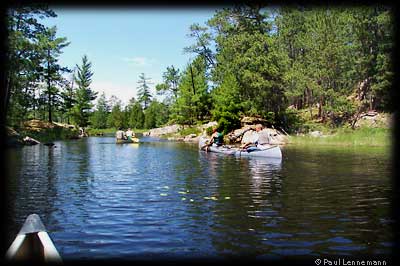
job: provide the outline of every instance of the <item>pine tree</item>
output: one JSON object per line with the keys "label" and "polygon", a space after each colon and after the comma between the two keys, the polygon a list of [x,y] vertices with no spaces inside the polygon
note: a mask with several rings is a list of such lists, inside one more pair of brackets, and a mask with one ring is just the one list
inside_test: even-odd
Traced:
{"label": "pine tree", "polygon": [[85,54],[82,59],[82,65],[77,67],[78,71],[75,80],[78,87],[76,93],[76,103],[73,110],[74,119],[76,124],[82,127],[86,127],[89,123],[89,115],[90,115],[89,111],[93,106],[92,101],[96,99],[97,95],[97,92],[94,92],[90,87],[91,82],[92,82],[91,78],[93,74],[91,70],[91,64],[88,60],[87,56]]}
{"label": "pine tree", "polygon": [[139,82],[138,80],[139,86],[137,87],[138,89],[138,101],[142,104],[144,109],[148,109],[147,108],[151,102],[152,96],[150,92],[150,89],[148,85],[152,83],[148,82],[152,78],[146,78],[144,73],[140,73],[142,74],[139,77]]}
{"label": "pine tree", "polygon": [[107,120],[110,110],[110,108],[106,99],[105,93],[103,92],[98,99],[96,107],[96,109],[93,113],[91,119],[91,123],[94,128],[97,128],[102,129],[107,128]]}
{"label": "pine tree", "polygon": [[167,67],[167,69],[163,74],[163,83],[156,85],[156,89],[159,94],[168,96],[167,97],[167,101],[171,103],[175,102],[178,96],[178,86],[180,78],[180,76],[179,69],[174,69],[176,68],[172,65],[173,66]]}

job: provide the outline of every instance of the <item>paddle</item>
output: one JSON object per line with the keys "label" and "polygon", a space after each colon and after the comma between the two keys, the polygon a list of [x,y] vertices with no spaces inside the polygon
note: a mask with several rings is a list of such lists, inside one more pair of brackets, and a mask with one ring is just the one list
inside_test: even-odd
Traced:
{"label": "paddle", "polygon": [[241,149],[241,153],[243,150],[243,152],[245,151],[249,153],[252,152],[259,151],[263,151],[271,149],[276,147],[279,145],[275,145],[264,149],[261,149],[257,148],[259,149],[248,150],[245,148],[246,149]]}

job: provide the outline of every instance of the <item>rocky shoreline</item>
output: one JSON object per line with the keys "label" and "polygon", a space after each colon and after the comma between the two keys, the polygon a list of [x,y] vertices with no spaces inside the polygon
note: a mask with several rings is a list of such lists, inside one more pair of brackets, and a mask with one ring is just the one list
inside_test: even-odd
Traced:
{"label": "rocky shoreline", "polygon": [[[193,133],[186,135],[182,135],[180,132],[184,130],[185,126],[175,124],[164,127],[152,129],[147,132],[142,133],[145,136],[149,136],[154,137],[165,138],[170,141],[197,143],[199,142],[200,137],[209,137],[206,132],[208,127],[212,127],[217,125],[218,123],[214,121],[201,125],[192,127],[200,133]],[[242,122],[242,127],[231,132],[224,136],[224,140],[226,144],[236,144],[243,143],[251,139],[255,131],[255,125],[259,123],[264,124],[266,121],[260,118],[244,117],[241,122]],[[278,145],[283,145],[288,143],[288,136],[286,133],[273,128],[263,128],[268,134],[270,136],[271,144]]]}
{"label": "rocky shoreline", "polygon": [[79,129],[73,125],[58,123],[55,122],[51,123],[45,121],[37,120],[31,120],[24,122],[22,126],[18,129],[19,133],[14,129],[10,127],[6,127],[6,132],[7,136],[6,147],[15,147],[27,145],[30,146],[35,145],[42,144],[46,146],[53,147],[54,145],[53,141],[59,139],[79,139]]}

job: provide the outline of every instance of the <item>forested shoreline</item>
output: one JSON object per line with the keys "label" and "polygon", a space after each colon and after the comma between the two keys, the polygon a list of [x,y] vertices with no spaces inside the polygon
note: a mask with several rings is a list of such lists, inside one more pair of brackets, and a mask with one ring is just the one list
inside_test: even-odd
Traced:
{"label": "forested shoreline", "polygon": [[72,69],[58,64],[58,57],[69,44],[68,37],[57,37],[57,29],[45,27],[40,20],[57,16],[53,10],[42,6],[10,8],[8,12],[8,46],[6,77],[6,94],[3,112],[7,114],[7,124],[15,129],[21,127],[24,121],[35,119],[72,124],[80,127],[149,129],[169,124],[194,125],[216,120],[221,130],[226,133],[240,126],[240,119],[244,116],[253,116],[266,119],[268,125],[283,129],[290,134],[310,130],[310,123],[321,123],[332,128],[345,126],[353,128],[360,114],[370,110],[389,113],[394,111],[394,104],[390,92],[394,75],[392,56],[394,45],[394,18],[390,7],[378,5],[362,6],[320,6],[316,7],[302,6],[267,7],[258,5],[241,5],[217,10],[212,18],[202,24],[192,24],[188,32],[193,45],[181,48],[193,58],[182,71],[175,67],[173,61],[163,74],[163,82],[155,85],[155,92],[163,97],[161,101],[151,94],[151,78],[142,73],[137,84],[131,86],[139,91],[125,106],[115,95],[107,99],[105,94],[98,95],[91,86],[93,72],[90,65],[97,60],[82,54],[82,60]]}

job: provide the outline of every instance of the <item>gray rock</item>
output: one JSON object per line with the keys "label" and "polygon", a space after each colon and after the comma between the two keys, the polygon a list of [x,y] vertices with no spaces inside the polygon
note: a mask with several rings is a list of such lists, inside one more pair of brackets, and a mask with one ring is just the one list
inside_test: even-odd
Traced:
{"label": "gray rock", "polygon": [[322,137],[323,136],[322,132],[318,131],[313,131],[308,134],[312,137]]}
{"label": "gray rock", "polygon": [[23,141],[25,145],[36,145],[41,143],[39,141],[28,136],[27,135],[24,139],[23,137]]}

